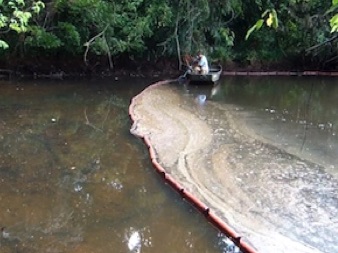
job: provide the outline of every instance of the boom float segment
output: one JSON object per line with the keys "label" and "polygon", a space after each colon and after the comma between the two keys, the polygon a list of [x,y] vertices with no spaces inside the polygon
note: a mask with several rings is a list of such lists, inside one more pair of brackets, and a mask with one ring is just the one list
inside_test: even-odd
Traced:
{"label": "boom float segment", "polygon": [[[168,185],[169,185],[179,193],[181,197],[190,203],[199,211],[206,217],[206,219],[227,236],[240,248],[242,252],[247,253],[258,253],[254,248],[244,241],[241,236],[237,234],[234,230],[213,212],[208,206],[187,190],[170,175],[161,165],[157,159],[156,152],[151,143],[151,139],[147,136],[142,135],[133,129],[132,134],[142,139],[148,148],[150,156],[154,169],[158,172]],[[129,109],[129,115],[134,124],[137,120],[137,118],[134,113],[135,102],[138,96],[140,96],[145,90],[139,94],[132,99]],[[172,82],[174,80],[164,80],[156,83],[147,88],[154,87]],[[248,75],[247,71],[246,73],[236,73],[239,75],[243,74]],[[137,126],[134,127],[137,128]]]}

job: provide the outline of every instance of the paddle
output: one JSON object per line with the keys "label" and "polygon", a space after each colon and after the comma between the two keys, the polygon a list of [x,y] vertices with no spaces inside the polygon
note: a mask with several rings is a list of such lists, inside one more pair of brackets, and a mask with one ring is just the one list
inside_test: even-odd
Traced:
{"label": "paddle", "polygon": [[189,72],[190,74],[192,70],[192,66],[187,66],[186,65],[187,69],[184,74],[178,77],[178,81],[184,81],[186,78],[186,76]]}

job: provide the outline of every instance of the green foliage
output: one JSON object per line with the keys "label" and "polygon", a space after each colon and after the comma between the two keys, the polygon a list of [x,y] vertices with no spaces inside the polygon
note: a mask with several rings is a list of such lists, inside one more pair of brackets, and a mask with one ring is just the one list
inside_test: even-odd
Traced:
{"label": "green foliage", "polygon": [[222,45],[225,47],[231,47],[234,45],[234,41],[235,35],[233,31],[228,28],[222,27],[220,27],[217,31],[213,30],[213,36],[217,45]]}
{"label": "green foliage", "polygon": [[331,33],[336,32],[338,31],[338,14],[335,15],[330,19]]}
{"label": "green foliage", "polygon": [[31,26],[29,34],[25,40],[25,46],[36,51],[36,50],[40,49],[45,51],[44,52],[54,53],[58,51],[66,52],[70,54],[75,54],[80,52],[81,44],[81,39],[79,34],[75,26],[69,23],[63,22],[58,22],[53,30],[49,31],[39,26]]}
{"label": "green foliage", "polygon": [[[337,32],[338,30],[338,14],[334,14],[336,15],[333,15],[333,17],[331,17],[330,22],[331,29],[331,33]],[[332,0],[332,5],[330,9],[328,10],[326,14],[329,14],[333,12],[334,13],[337,11],[338,7],[338,0]]]}
{"label": "green foliage", "polygon": [[[147,9],[146,10],[146,14],[149,18],[150,23],[151,22],[152,27],[156,29],[160,28],[164,28],[170,26],[171,23],[172,25],[173,15],[173,10],[166,2],[162,2],[158,1],[160,2],[155,2],[149,5]],[[160,13],[161,15],[158,14]]]}
{"label": "green foliage", "polygon": [[[107,47],[106,40],[103,38],[98,38],[98,40],[97,38],[93,44],[92,44],[91,48],[92,52],[94,52],[96,55],[100,55],[108,53],[107,52]],[[120,46],[123,44],[116,43],[119,44]]]}
{"label": "green foliage", "polygon": [[275,9],[268,9],[262,14],[262,18],[257,21],[248,31],[245,37],[245,40],[247,40],[251,34],[251,33],[255,31],[260,30],[264,23],[264,20],[267,26],[276,29],[278,28],[278,20],[277,13]]}
{"label": "green foliage", "polygon": [[80,52],[81,40],[80,34],[79,33],[75,26],[70,23],[64,22],[59,22],[57,25],[55,33],[58,38],[61,42],[63,50],[72,54],[75,54]]}
{"label": "green foliage", "polygon": [[259,19],[248,31],[245,37],[246,41],[248,39],[252,32],[256,31],[254,30],[259,30],[262,26],[264,21],[263,19]]}
{"label": "green foliage", "polygon": [[228,28],[221,27],[217,30],[215,29],[211,31],[212,36],[214,40],[214,45],[211,45],[210,50],[209,48],[211,57],[215,60],[223,60],[227,59],[231,56],[231,52],[230,48],[234,46],[234,42],[235,36],[234,32]]}
{"label": "green foliage", "polygon": [[13,15],[14,19],[12,19],[9,25],[10,28],[18,33],[26,32],[27,30],[28,22],[32,16],[33,15],[29,12],[25,11],[15,10],[13,13]]}
{"label": "green foliage", "polygon": [[8,18],[9,17],[4,16],[1,12],[0,14],[0,29],[6,27],[7,26]]}
{"label": "green foliage", "polygon": [[[259,10],[265,10],[256,23],[247,30],[245,39],[251,38],[250,42],[257,48],[257,41],[261,41],[259,47],[268,47],[270,51],[276,53],[271,55],[278,55],[283,58],[297,59],[298,64],[325,64],[329,58],[334,56],[336,50],[332,43],[328,43],[331,39],[330,28],[332,33],[338,26],[338,19],[332,18],[330,24],[327,19],[329,14],[335,12],[335,7],[330,8],[330,4],[326,1],[315,0],[309,1],[281,1],[277,2],[273,1],[259,2]],[[262,30],[270,30],[270,35],[264,39]],[[252,36],[257,33],[259,36]],[[262,29],[267,27],[272,29]],[[270,39],[274,37],[274,42]],[[335,22],[337,26],[335,29]]]}
{"label": "green foliage", "polygon": [[5,49],[6,49],[10,46],[4,41],[0,40],[0,49],[2,48]]}
{"label": "green foliage", "polygon": [[39,14],[41,10],[45,8],[45,4],[44,3],[40,1],[35,1],[37,2],[33,2],[33,4],[31,8],[32,12],[36,13],[34,14]]}
{"label": "green foliage", "polygon": [[42,28],[37,26],[32,26],[30,30],[31,31],[29,36],[27,36],[25,42],[26,46],[33,48],[37,48],[46,49],[50,50],[59,48],[62,44],[61,40],[58,37],[52,33],[46,31]]}
{"label": "green foliage", "polygon": [[[283,0],[279,1],[263,0],[158,0],[56,0],[46,1],[24,0],[0,0],[0,48],[16,54],[18,47],[27,54],[39,53],[48,55],[57,54],[84,56],[103,55],[115,56],[124,55],[147,57],[155,60],[163,55],[167,57],[180,57],[180,53],[193,53],[202,48],[211,60],[222,60],[234,59],[240,61],[251,62],[263,60],[274,61],[292,56],[298,59],[308,57],[312,61],[325,62],[338,52],[338,48],[335,40],[331,41],[332,33],[338,32],[338,0],[327,1],[317,0]],[[322,43],[324,47],[315,47]]]}
{"label": "green foliage", "polygon": [[126,0],[121,0],[119,5],[114,7],[113,18],[111,22],[110,21],[110,26],[107,32],[107,42],[113,51],[115,53],[130,52],[134,50],[137,52],[144,50],[144,39],[147,37],[152,35],[151,22],[151,16],[147,13],[141,10],[145,7],[141,4],[143,4],[143,0],[136,0],[132,1]]}
{"label": "green foliage", "polygon": [[[139,53],[145,49],[144,39],[152,35],[153,31],[151,27],[154,23],[153,19],[155,15],[153,11],[160,10],[166,10],[165,6],[152,5],[148,11],[144,11],[144,0],[132,0],[134,1],[123,0],[112,2],[97,0],[79,0],[74,3],[64,0],[59,0],[56,5],[61,17],[63,17],[63,22],[69,25],[63,26],[63,30],[65,29],[66,34],[63,32],[57,36],[69,47],[68,51],[83,52],[84,48],[82,45],[89,46],[92,53],[98,55],[105,54],[109,51],[114,55],[121,53],[134,51]],[[168,16],[159,18],[157,14],[157,24],[163,24],[169,20]],[[103,31],[104,33],[90,43],[84,43],[88,42]],[[69,24],[73,25],[71,28]]]}
{"label": "green foliage", "polygon": [[[18,33],[24,33],[28,31],[29,27],[29,23],[34,15],[37,15],[45,6],[42,1],[35,1],[13,0],[9,0],[5,1],[1,0],[0,5],[0,33],[7,33],[12,30]],[[6,49],[9,47],[8,43],[3,40],[0,40],[0,48]]]}

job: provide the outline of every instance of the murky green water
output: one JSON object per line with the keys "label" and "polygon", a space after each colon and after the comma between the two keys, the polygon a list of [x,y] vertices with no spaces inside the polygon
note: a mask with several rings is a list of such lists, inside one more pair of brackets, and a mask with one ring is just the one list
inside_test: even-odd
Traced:
{"label": "murky green water", "polygon": [[204,220],[203,216],[198,213],[179,197],[170,187],[165,185],[152,168],[144,144],[129,133],[130,123],[128,112],[129,103],[131,98],[152,82],[151,80],[127,79],[116,81],[105,80],[87,81],[46,81],[0,82],[0,225],[3,229],[0,239],[0,252],[7,252],[181,252],[224,252],[224,237]]}

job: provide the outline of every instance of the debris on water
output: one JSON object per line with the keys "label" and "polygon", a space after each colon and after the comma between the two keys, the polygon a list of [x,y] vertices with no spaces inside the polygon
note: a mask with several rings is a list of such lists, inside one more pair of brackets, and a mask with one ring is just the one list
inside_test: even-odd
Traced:
{"label": "debris on water", "polygon": [[90,204],[92,203],[93,199],[90,195],[91,194],[87,193],[85,199],[85,203]]}
{"label": "debris on water", "polygon": [[80,184],[76,184],[74,187],[74,191],[76,192],[80,192],[83,188]]}
{"label": "debris on water", "polygon": [[321,130],[324,130],[325,128],[325,124],[320,124],[322,123],[318,124],[318,128]]}
{"label": "debris on water", "polygon": [[137,231],[133,231],[128,239],[128,241],[127,245],[130,252],[137,253],[141,252],[141,245],[142,247],[141,240],[141,236],[139,232]]}
{"label": "debris on water", "polygon": [[241,252],[239,248],[234,244],[234,242],[227,237],[220,233],[219,234],[218,236],[220,237],[219,246],[223,247],[222,248],[222,252],[225,253],[239,253]]}
{"label": "debris on water", "polygon": [[100,169],[101,168],[100,159],[94,159],[96,160],[92,161],[91,165],[89,171],[90,169],[90,172],[96,171]]}
{"label": "debris on water", "polygon": [[7,232],[5,227],[2,227],[1,230],[2,238],[7,239],[10,237],[10,234]]}
{"label": "debris on water", "polygon": [[123,189],[123,185],[117,178],[116,180],[112,180],[109,184],[108,182],[108,185],[119,191],[121,191],[122,187]]}

